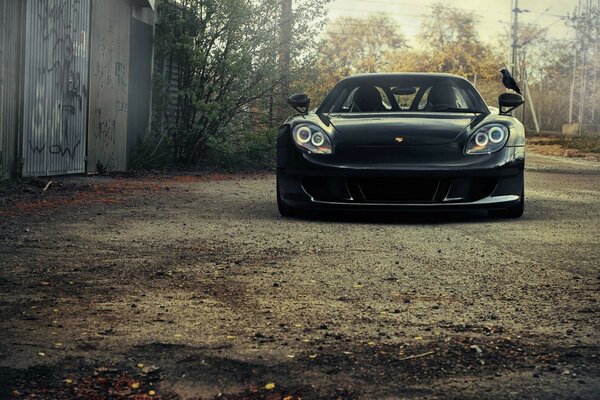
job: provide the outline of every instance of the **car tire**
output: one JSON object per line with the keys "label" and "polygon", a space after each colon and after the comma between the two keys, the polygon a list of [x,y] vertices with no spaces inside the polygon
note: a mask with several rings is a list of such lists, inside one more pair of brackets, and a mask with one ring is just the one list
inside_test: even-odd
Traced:
{"label": "car tire", "polygon": [[281,216],[287,218],[300,216],[300,211],[295,208],[288,205],[284,202],[281,196],[279,182],[279,173],[277,173],[276,185],[277,201],[278,210]]}
{"label": "car tire", "polygon": [[493,210],[488,213],[491,217],[511,219],[516,219],[522,217],[524,213],[525,195],[524,185],[523,184],[520,200],[518,204],[503,210]]}

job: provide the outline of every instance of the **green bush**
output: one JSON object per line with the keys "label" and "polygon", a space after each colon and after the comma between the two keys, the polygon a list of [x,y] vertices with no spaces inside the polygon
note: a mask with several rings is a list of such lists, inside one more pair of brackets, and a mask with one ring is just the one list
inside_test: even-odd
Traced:
{"label": "green bush", "polygon": [[137,142],[132,151],[131,163],[130,168],[133,172],[138,171],[152,169],[157,169],[172,165],[172,145],[167,136],[163,134],[156,136],[151,134],[147,134]]}
{"label": "green bush", "polygon": [[208,163],[216,167],[231,171],[236,170],[248,170],[271,169],[275,165],[276,153],[276,136],[277,134],[275,130],[261,130],[253,132],[238,132],[229,134],[219,138],[211,137],[208,141]]}

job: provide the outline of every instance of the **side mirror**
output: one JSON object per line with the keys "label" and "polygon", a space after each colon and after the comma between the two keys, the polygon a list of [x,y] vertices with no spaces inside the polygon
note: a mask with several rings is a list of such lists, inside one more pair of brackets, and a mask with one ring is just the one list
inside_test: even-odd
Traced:
{"label": "side mirror", "polygon": [[499,106],[501,115],[505,115],[509,113],[520,106],[525,102],[524,97],[516,93],[504,93],[499,96]]}
{"label": "side mirror", "polygon": [[310,100],[309,96],[303,93],[298,93],[300,94],[295,94],[291,96],[287,99],[287,103],[293,108],[297,111],[302,114],[308,114],[310,104]]}

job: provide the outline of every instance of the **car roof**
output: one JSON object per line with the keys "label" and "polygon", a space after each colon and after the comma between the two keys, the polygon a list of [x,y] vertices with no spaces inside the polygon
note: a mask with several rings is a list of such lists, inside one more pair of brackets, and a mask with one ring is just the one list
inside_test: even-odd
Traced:
{"label": "car roof", "polygon": [[361,81],[365,81],[374,80],[412,77],[417,78],[425,78],[437,80],[446,79],[456,79],[468,81],[468,80],[461,76],[453,74],[445,73],[434,73],[412,72],[405,72],[401,73],[368,73],[352,75],[345,78],[339,82]]}

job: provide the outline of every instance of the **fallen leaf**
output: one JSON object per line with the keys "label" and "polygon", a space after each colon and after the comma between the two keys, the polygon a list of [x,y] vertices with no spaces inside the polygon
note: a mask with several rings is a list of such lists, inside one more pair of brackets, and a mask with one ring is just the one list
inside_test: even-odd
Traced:
{"label": "fallen leaf", "polygon": [[312,359],[318,358],[317,357],[317,355],[315,354],[307,356]]}
{"label": "fallen leaf", "polygon": [[228,340],[232,340],[236,339],[236,336],[228,335],[227,338]]}
{"label": "fallen leaf", "polygon": [[293,396],[289,395],[291,396],[287,396],[282,399],[284,400],[294,400]]}
{"label": "fallen leaf", "polygon": [[344,351],[343,354],[348,355],[354,354],[353,353],[348,351]]}
{"label": "fallen leaf", "polygon": [[141,363],[138,363],[137,366],[139,368],[144,368],[145,364]]}
{"label": "fallen leaf", "polygon": [[293,358],[296,356],[292,355],[288,355],[285,357],[289,358]]}
{"label": "fallen leaf", "polygon": [[413,339],[415,340],[422,340],[424,339],[420,336],[418,336]]}
{"label": "fallen leaf", "polygon": [[140,382],[136,381],[135,381],[133,382],[132,382],[130,386],[131,386],[132,389],[138,389],[140,386]]}
{"label": "fallen leaf", "polygon": [[151,390],[147,393],[151,396],[155,396],[156,394],[157,393],[153,390]]}
{"label": "fallen leaf", "polygon": [[183,336],[180,334],[174,334],[174,337],[176,338],[180,338]]}
{"label": "fallen leaf", "polygon": [[47,355],[43,352],[39,352],[38,355],[42,357],[46,356]]}
{"label": "fallen leaf", "polygon": [[64,383],[65,382],[67,384],[72,384],[73,382],[73,380],[71,379],[65,379]]}
{"label": "fallen leaf", "polygon": [[51,285],[51,283],[46,281],[42,281],[39,283],[43,286],[47,286]]}
{"label": "fallen leaf", "polygon": [[149,374],[153,372],[157,371],[160,369],[159,367],[154,365],[149,365],[151,366],[146,366],[142,368],[142,372],[145,374]]}
{"label": "fallen leaf", "polygon": [[264,388],[267,390],[271,390],[275,389],[276,386],[275,383],[269,383],[264,386]]}
{"label": "fallen leaf", "polygon": [[62,344],[63,343],[58,342],[54,343],[54,346],[57,347],[61,347],[64,345]]}
{"label": "fallen leaf", "polygon": [[366,343],[370,346],[375,346],[376,344],[376,343],[371,341],[371,342]]}

